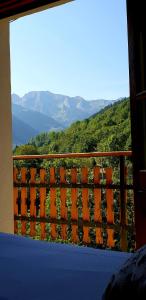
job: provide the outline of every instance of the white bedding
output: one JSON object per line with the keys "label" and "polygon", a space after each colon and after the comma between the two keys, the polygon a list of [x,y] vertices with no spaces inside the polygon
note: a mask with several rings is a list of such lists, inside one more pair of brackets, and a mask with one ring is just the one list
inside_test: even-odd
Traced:
{"label": "white bedding", "polygon": [[83,300],[100,300],[104,290],[113,272],[117,271],[119,268],[131,254],[119,252],[93,249],[91,248],[68,245],[65,244],[51,243],[31,240],[31,239],[9,234],[0,233],[0,300]]}

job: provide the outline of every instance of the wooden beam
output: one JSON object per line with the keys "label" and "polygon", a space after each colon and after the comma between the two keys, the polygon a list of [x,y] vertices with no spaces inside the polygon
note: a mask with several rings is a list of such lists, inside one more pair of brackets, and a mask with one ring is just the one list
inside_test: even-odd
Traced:
{"label": "wooden beam", "polygon": [[37,155],[21,155],[13,156],[13,160],[24,160],[41,159],[52,159],[59,158],[57,159],[64,158],[83,158],[100,157],[132,157],[132,152],[130,151],[114,151],[110,152],[96,152],[78,153],[69,153],[55,154]]}
{"label": "wooden beam", "polygon": [[10,72],[10,58],[9,35],[9,25],[8,21],[0,21],[0,232],[4,232],[13,233],[14,222],[13,217],[13,177],[12,148],[12,132],[11,99]]}
{"label": "wooden beam", "polygon": [[61,0],[53,1],[54,0],[50,1],[50,3],[43,5],[38,6],[34,8],[27,9],[24,11],[20,12],[16,12],[14,13],[9,16],[7,16],[7,20],[13,21],[18,19],[19,18],[30,15],[31,14],[40,12],[48,9],[53,8],[57,6],[59,6],[67,3],[70,2],[75,1],[73,0]]}
{"label": "wooden beam", "polygon": [[146,166],[146,54],[145,50],[146,46],[146,40],[145,17],[145,10],[144,1],[134,0],[136,1],[127,0],[127,12],[128,34],[129,56],[129,64],[130,86],[130,94],[131,116],[132,149],[133,155],[133,169],[134,191],[135,214],[136,236],[136,244],[137,248],[141,247],[142,245],[146,244],[146,172],[145,174]]}

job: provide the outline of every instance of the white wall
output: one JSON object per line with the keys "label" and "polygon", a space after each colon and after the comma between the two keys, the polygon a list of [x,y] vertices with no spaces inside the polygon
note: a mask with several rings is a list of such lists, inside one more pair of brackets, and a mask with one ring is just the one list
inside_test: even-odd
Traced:
{"label": "white wall", "polygon": [[4,21],[0,21],[0,232],[6,232],[13,233],[13,227],[14,229],[13,220],[13,176],[12,171],[13,173],[12,152],[12,125],[11,120],[12,122],[11,109],[11,98],[10,75],[10,60],[9,37],[9,24],[6,20]]}

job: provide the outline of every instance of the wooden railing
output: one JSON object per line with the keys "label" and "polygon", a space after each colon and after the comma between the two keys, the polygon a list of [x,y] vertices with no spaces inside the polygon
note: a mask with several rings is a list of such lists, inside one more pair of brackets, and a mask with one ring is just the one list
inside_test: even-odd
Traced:
{"label": "wooden railing", "polygon": [[[134,221],[133,194],[132,175],[130,178],[131,168],[132,164],[128,160],[132,156],[132,152],[123,152],[78,153],[64,154],[36,155],[13,156],[14,165],[16,161],[45,160],[49,161],[56,159],[65,159],[74,158],[78,159],[87,158],[95,158],[95,166],[89,167],[83,165],[78,167],[66,168],[62,166],[58,167],[51,166],[48,168],[40,167],[30,167],[30,161],[28,166],[20,166],[14,167],[14,222],[15,232],[24,235],[29,235],[32,237],[50,240],[69,241],[74,243],[90,245],[96,247],[112,248],[126,250],[131,250],[134,246]],[[99,164],[97,160],[101,158],[115,158],[117,163],[112,162],[112,166],[104,166],[104,162]],[[106,161],[106,165],[110,163]]]}

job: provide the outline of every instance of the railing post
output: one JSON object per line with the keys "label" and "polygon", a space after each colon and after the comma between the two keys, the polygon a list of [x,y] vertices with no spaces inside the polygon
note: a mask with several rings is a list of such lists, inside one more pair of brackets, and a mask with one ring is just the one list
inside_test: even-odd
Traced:
{"label": "railing post", "polygon": [[125,158],[124,156],[120,156],[120,212],[121,230],[121,248],[123,251],[127,251],[127,234],[125,226],[126,226],[126,192],[125,188],[126,180]]}

